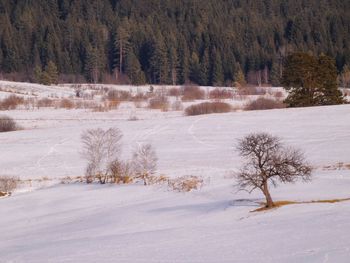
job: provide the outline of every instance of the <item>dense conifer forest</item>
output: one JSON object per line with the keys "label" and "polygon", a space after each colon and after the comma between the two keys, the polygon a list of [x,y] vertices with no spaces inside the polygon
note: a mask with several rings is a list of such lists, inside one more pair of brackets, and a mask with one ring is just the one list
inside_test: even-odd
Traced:
{"label": "dense conifer forest", "polygon": [[189,81],[203,85],[231,85],[243,74],[248,82],[256,84],[271,83],[278,86],[285,57],[292,52],[308,52],[317,55],[324,53],[335,59],[338,73],[342,71],[345,65],[350,63],[350,1],[336,0],[158,0],[0,0],[0,68],[1,76],[18,80],[38,81],[39,76],[48,69],[57,70],[62,82],[127,82],[135,84],[150,83],[173,84],[182,84]]}

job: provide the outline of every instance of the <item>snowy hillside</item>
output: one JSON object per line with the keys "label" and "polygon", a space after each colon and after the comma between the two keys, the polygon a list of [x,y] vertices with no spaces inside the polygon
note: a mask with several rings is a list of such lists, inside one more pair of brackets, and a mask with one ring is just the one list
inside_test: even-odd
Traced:
{"label": "snowy hillside", "polygon": [[[281,186],[272,190],[274,200],[305,201],[350,198],[350,166],[338,164],[350,164],[350,105],[340,106],[225,113],[187,117],[178,111],[163,112],[146,109],[137,109],[125,102],[118,109],[107,112],[94,112],[83,109],[66,110],[49,108],[37,110],[15,110],[0,112],[17,119],[23,130],[0,134],[0,175],[17,176],[24,180],[46,178],[40,185],[25,185],[9,197],[0,198],[0,262],[248,262],[306,262],[350,262],[350,202],[294,204],[263,212],[253,212],[265,198],[258,191],[251,194],[237,190],[231,174],[241,166],[241,159],[233,149],[238,139],[252,132],[265,131],[281,137],[286,144],[302,149],[310,162],[315,168],[313,181],[307,184],[301,183]],[[84,130],[97,127],[105,128],[118,127],[123,133],[123,158],[128,159],[136,145],[144,142],[151,143],[156,150],[158,157],[158,173],[174,178],[178,176],[191,175],[203,177],[205,184],[202,189],[186,193],[173,192],[163,186],[123,185],[58,184],[63,177],[84,175],[86,164],[80,153],[82,147],[80,136]],[[62,95],[75,94],[71,88],[63,87]],[[39,96],[48,96],[48,90],[42,91],[35,89]],[[130,121],[129,114],[135,114],[139,120]]]}

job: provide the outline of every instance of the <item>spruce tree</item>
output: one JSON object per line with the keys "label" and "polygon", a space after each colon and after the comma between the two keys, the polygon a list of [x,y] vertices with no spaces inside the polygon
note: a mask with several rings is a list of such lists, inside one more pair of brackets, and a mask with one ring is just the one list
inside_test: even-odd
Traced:
{"label": "spruce tree", "polygon": [[307,53],[294,53],[288,56],[283,73],[282,82],[285,88],[289,89],[289,94],[285,102],[291,107],[298,107],[313,106],[328,105],[343,104],[344,100],[341,93],[338,88],[337,83],[337,72],[334,60],[323,54],[318,57],[316,57]]}
{"label": "spruce tree", "polygon": [[139,62],[134,52],[130,51],[129,51],[127,56],[126,59],[126,73],[130,80],[132,84],[136,85],[140,85],[145,84],[145,77],[144,73],[141,69],[140,63]]}

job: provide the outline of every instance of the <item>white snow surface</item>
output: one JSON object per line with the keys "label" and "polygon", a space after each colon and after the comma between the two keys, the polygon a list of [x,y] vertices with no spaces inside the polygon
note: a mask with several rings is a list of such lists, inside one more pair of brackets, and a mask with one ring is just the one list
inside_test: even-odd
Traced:
{"label": "white snow surface", "polygon": [[[161,112],[133,108],[126,104],[119,109],[105,114],[82,110],[59,110],[51,109],[28,111],[23,110],[9,111],[5,114],[17,119],[24,129],[16,132],[0,133],[0,175],[10,175],[19,176],[23,179],[54,178],[83,175],[86,163],[80,154],[81,146],[80,136],[85,129],[119,127],[123,133],[123,159],[130,158],[133,148],[143,142],[153,143],[158,155],[158,173],[173,177],[185,175],[201,176],[205,178],[205,186],[200,190],[187,193],[170,192],[165,186],[113,185],[58,184],[21,189],[10,197],[0,198],[0,262],[216,262],[286,262],[290,263],[329,262],[350,263],[350,202],[303,204],[290,205],[263,212],[252,212],[264,199],[259,192],[249,193],[238,191],[230,174],[241,166],[242,161],[233,149],[238,139],[251,132],[265,131],[281,137],[286,144],[302,149],[315,170],[313,182],[284,185],[271,190],[274,200],[304,201],[350,197],[350,170],[344,169],[327,170],[323,167],[340,163],[350,164],[350,105],[262,111],[242,112],[185,117],[181,112]],[[133,112],[140,120],[129,122],[128,117]]]}

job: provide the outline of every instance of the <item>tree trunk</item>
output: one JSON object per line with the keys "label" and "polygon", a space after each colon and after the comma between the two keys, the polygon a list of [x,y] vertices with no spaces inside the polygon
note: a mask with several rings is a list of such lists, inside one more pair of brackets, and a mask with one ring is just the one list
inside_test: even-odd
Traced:
{"label": "tree trunk", "polygon": [[265,196],[266,200],[266,208],[270,208],[274,207],[274,205],[271,195],[270,195],[267,182],[265,182],[263,188],[263,192]]}

